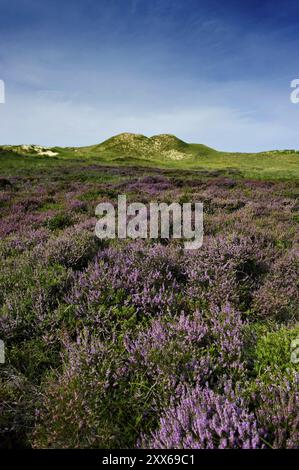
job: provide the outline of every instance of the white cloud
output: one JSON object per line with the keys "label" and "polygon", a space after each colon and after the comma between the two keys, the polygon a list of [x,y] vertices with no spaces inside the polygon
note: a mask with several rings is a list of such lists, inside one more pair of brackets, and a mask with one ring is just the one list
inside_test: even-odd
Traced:
{"label": "white cloud", "polygon": [[[31,143],[46,145],[76,146],[93,144],[101,141],[115,134],[126,131],[142,133],[146,135],[151,135],[159,133],[172,133],[185,140],[191,142],[203,143],[221,150],[240,151],[254,151],[275,148],[292,148],[296,142],[299,148],[299,142],[297,128],[297,120],[293,119],[289,123],[289,109],[285,110],[286,115],[281,114],[279,122],[276,117],[259,119],[255,113],[244,113],[237,108],[233,108],[224,105],[176,106],[169,105],[169,110],[155,108],[147,106],[147,102],[130,105],[127,112],[124,106],[118,108],[115,102],[110,106],[106,101],[103,106],[73,101],[53,91],[53,92],[19,95],[15,96],[4,105],[0,105],[0,143],[12,144]],[[299,116],[299,106],[291,108],[294,117]]]}

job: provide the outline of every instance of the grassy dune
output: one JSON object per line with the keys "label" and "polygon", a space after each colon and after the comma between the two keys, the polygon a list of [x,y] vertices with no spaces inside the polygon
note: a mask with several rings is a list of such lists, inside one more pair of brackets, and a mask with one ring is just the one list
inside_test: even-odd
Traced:
{"label": "grassy dune", "polygon": [[[80,161],[90,164],[91,162],[114,165],[131,166],[143,166],[153,168],[158,168],[187,170],[215,170],[241,177],[259,179],[286,179],[299,178],[299,152],[292,150],[287,150],[252,153],[221,152],[201,144],[188,144],[171,135],[160,135],[149,138],[142,135],[125,133],[111,138],[103,143],[86,147],[70,148],[57,147],[41,150],[33,146],[26,148],[19,146],[0,146],[0,161],[5,161],[5,166],[18,168],[23,165],[44,168],[53,166],[71,164]],[[11,157],[9,162],[6,157]],[[48,151],[52,155],[47,155]]]}

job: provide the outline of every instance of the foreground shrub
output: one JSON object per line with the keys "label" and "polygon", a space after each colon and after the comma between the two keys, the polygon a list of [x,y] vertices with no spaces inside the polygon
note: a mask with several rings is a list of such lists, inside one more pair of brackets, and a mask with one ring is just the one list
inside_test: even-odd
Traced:
{"label": "foreground shrub", "polygon": [[145,243],[136,242],[121,246],[107,248],[99,253],[94,262],[90,263],[85,271],[75,276],[73,289],[66,297],[66,302],[73,305],[77,316],[96,315],[98,311],[103,305],[107,308],[114,306],[134,307],[140,320],[165,313],[179,311],[182,304],[182,290],[179,283],[182,283],[184,267],[181,263],[180,252],[172,247],[164,247],[160,245],[151,246]]}
{"label": "foreground shrub", "polygon": [[46,259],[48,263],[55,264],[60,264],[68,268],[79,269],[86,267],[88,263],[95,255],[100,246],[100,240],[96,238],[94,234],[86,230],[77,230],[71,227],[65,230],[62,235],[50,240],[43,249],[43,255]]}
{"label": "foreground shrub", "polygon": [[187,392],[178,404],[168,408],[160,419],[159,428],[150,437],[142,436],[139,446],[147,448],[162,449],[205,449],[228,448],[238,448],[251,449],[264,447],[260,437],[262,433],[258,428],[254,415],[248,412],[243,401],[236,398],[231,391],[229,398],[217,394],[208,388],[197,388]]}
{"label": "foreground shrub", "polygon": [[291,342],[299,337],[299,327],[292,328],[282,327],[277,330],[278,331],[269,332],[258,339],[254,355],[254,364],[255,370],[259,375],[264,373],[268,370],[274,371],[275,370],[282,372],[286,372],[290,369],[299,369],[299,364],[295,364],[291,362]]}
{"label": "foreground shrub", "polygon": [[46,224],[49,229],[53,231],[58,229],[62,229],[69,226],[73,223],[72,219],[70,215],[65,213],[58,213],[47,221]]}
{"label": "foreground shrub", "polygon": [[254,294],[254,308],[260,318],[273,318],[279,321],[291,321],[299,319],[299,254],[298,250],[292,250],[277,261],[268,275],[263,286]]}
{"label": "foreground shrub", "polygon": [[[298,251],[298,183],[290,182],[245,181],[231,171],[160,171],[138,168],[110,167],[69,161],[67,167],[55,166],[51,172],[30,166],[30,175],[23,169],[15,176],[5,173],[13,186],[5,185],[0,192],[1,269],[0,274],[0,338],[5,341],[6,363],[0,369],[0,447],[123,448],[133,447],[142,435],[139,445],[206,447],[298,447],[298,382],[294,379],[298,365],[290,362],[290,341],[298,336]],[[107,197],[113,204],[120,191],[128,194],[129,201],[178,201],[182,202],[203,201],[205,205],[205,231],[203,247],[192,252],[184,250],[180,240],[121,241],[112,239],[101,243],[93,235],[95,225],[94,204]]]}
{"label": "foreground shrub", "polygon": [[125,338],[125,345],[129,355],[128,361],[130,370],[143,374],[153,386],[153,393],[158,393],[157,402],[161,402],[163,397],[169,401],[171,391],[175,390],[177,394],[187,385],[193,385],[198,384],[203,385],[207,382],[214,384],[220,381],[227,375],[235,380],[240,379],[244,374],[244,367],[242,356],[244,322],[240,318],[240,314],[227,305],[221,310],[215,307],[208,312],[197,311],[192,314],[182,313],[172,318],[153,319],[149,327],[141,328],[137,335],[129,332]]}
{"label": "foreground shrub", "polygon": [[43,385],[42,400],[38,406],[36,424],[32,438],[32,447],[45,448],[122,448],[134,445],[140,428],[140,422],[151,408],[145,399],[149,391],[141,382],[135,383],[128,382],[128,378],[122,374],[123,360],[122,354],[111,342],[104,344],[93,335],[88,335],[85,330],[78,338],[77,343],[66,339],[64,344],[66,349],[62,372],[53,373]]}
{"label": "foreground shrub", "polygon": [[36,399],[36,390],[27,379],[25,376],[12,367],[1,365],[0,388],[0,449],[7,448],[25,447],[29,446],[28,439],[28,432],[32,429],[34,421],[34,406]]}
{"label": "foreground shrub", "polygon": [[53,312],[57,307],[69,284],[70,280],[70,271],[66,268],[60,265],[45,266],[45,265],[37,262],[35,257],[26,256],[18,260],[14,258],[13,263],[9,262],[4,268],[4,271],[0,277],[1,295],[2,304],[0,308],[0,336],[10,341],[22,341],[25,339],[31,339],[45,331],[53,322]]}
{"label": "foreground shrub", "polygon": [[266,439],[270,447],[279,448],[299,448],[299,377],[298,373],[281,374],[282,373],[273,373],[258,380],[256,384],[256,391],[253,396],[256,408],[256,414],[258,421],[267,431]]}
{"label": "foreground shrub", "polygon": [[153,393],[158,395],[160,402],[166,397],[166,401],[172,391],[190,383],[205,383],[213,372],[213,364],[207,352],[208,338],[208,329],[204,322],[201,314],[197,312],[192,316],[188,316],[183,313],[174,319],[154,319],[149,327],[141,329],[136,338],[129,332],[125,338],[125,345],[128,352],[128,369],[139,375],[143,374],[147,379],[153,388]]}
{"label": "foreground shrub", "polygon": [[[186,268],[186,275],[188,280],[186,289],[187,297],[190,301],[191,305],[195,305],[204,307],[211,304],[222,305],[225,303],[230,303],[236,308],[243,311],[248,311],[251,306],[253,292],[260,286],[262,280],[270,265],[274,255],[272,248],[266,245],[262,251],[257,240],[250,237],[245,237],[241,238],[233,234],[226,236],[218,236],[214,238],[206,238],[203,246],[200,250],[200,254],[193,252],[187,255],[184,260]],[[259,243],[263,243],[262,239]]]}

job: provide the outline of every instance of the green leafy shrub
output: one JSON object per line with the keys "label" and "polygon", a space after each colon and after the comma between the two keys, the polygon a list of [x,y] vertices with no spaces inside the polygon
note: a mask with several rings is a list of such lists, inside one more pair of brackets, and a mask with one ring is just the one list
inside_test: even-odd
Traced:
{"label": "green leafy shrub", "polygon": [[291,342],[297,338],[299,338],[299,326],[291,329],[282,326],[278,331],[269,332],[258,339],[255,351],[255,362],[254,367],[257,374],[260,375],[264,373],[268,370],[274,370],[276,369],[282,372],[294,368],[299,370],[299,366],[291,362]]}
{"label": "green leafy shrub", "polygon": [[70,215],[63,213],[59,213],[54,216],[48,220],[47,220],[46,224],[49,229],[53,231],[58,229],[62,229],[71,225],[72,225],[73,222],[70,216]]}

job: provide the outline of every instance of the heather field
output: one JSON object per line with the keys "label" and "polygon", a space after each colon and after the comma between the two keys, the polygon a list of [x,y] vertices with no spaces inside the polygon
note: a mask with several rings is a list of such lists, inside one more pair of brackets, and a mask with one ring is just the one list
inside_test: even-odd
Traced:
{"label": "heather field", "polygon": [[[2,152],[0,156],[0,244],[1,260],[0,283],[0,337],[5,343],[5,363],[0,365],[0,448],[299,448],[299,363],[292,345],[299,336],[299,206],[298,155],[272,158],[284,169],[283,177],[267,173],[258,179],[259,171],[253,168],[251,177],[233,162],[226,167],[215,162],[196,169],[176,165],[160,168],[89,160],[83,153],[76,158],[21,155]],[[204,202],[204,241],[201,249],[186,251],[181,240],[99,240],[94,234],[96,205],[102,201],[116,202],[118,194],[126,194],[128,202]],[[254,164],[261,162],[256,154]]]}

